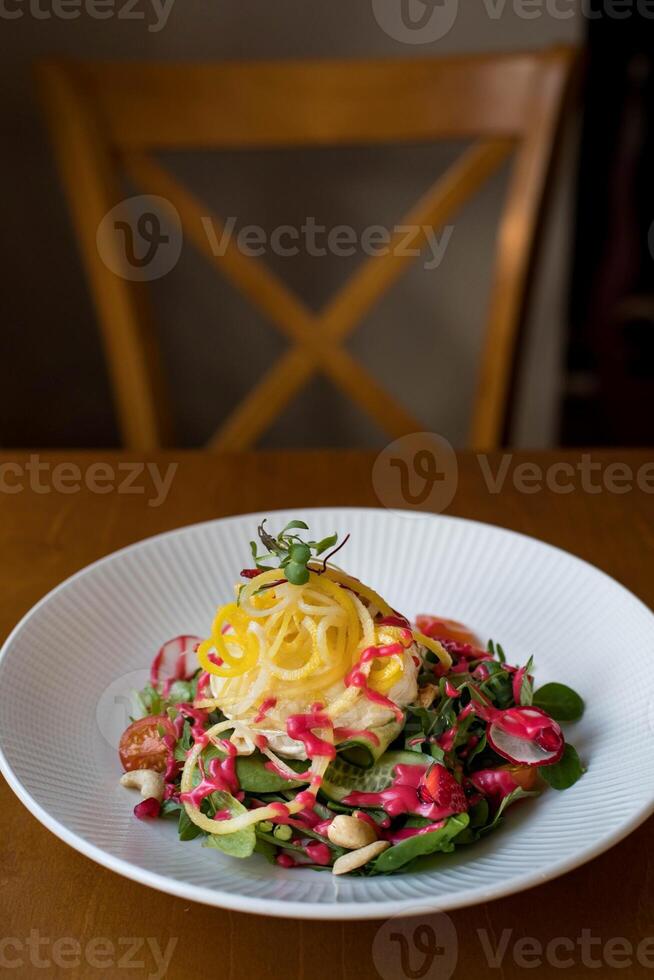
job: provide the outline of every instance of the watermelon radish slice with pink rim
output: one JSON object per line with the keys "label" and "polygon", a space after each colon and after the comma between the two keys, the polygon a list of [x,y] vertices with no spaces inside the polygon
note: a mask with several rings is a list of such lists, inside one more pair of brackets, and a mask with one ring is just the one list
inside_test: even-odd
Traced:
{"label": "watermelon radish slice with pink rim", "polygon": [[202,637],[191,635],[180,635],[167,641],[161,646],[152,662],[150,673],[150,683],[156,690],[163,682],[166,694],[173,681],[189,679],[198,667],[194,655],[198,646],[202,641]]}
{"label": "watermelon radish slice with pink rim", "polygon": [[489,723],[487,731],[488,743],[496,753],[514,764],[532,766],[552,765],[560,760],[563,754],[565,742],[560,726],[543,710],[532,706],[524,706],[509,709],[498,713]]}

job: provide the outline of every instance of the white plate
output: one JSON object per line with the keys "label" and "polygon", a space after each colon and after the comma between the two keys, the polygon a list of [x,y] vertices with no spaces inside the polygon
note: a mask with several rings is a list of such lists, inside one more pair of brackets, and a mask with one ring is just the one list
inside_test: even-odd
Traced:
{"label": "white plate", "polygon": [[[642,822],[654,809],[653,686],[654,616],[639,600],[594,567],[536,540],[494,527],[458,519],[374,510],[324,508],[302,512],[318,538],[335,530],[352,536],[339,558],[343,566],[379,590],[392,606],[410,615],[431,611],[469,623],[483,636],[500,640],[514,663],[535,655],[538,684],[557,679],[577,689],[588,703],[584,719],[568,730],[589,770],[582,779],[565,793],[550,791],[508,813],[504,826],[482,842],[437,859],[430,870],[387,877],[343,879],[324,873],[290,871],[269,866],[259,855],[242,862],[201,848],[199,842],[178,843],[173,821],[140,822],[132,817],[133,795],[117,785],[121,771],[114,747],[129,712],[129,691],[140,682],[160,642],[179,633],[206,634],[215,606],[230,596],[240,568],[248,563],[248,543],[262,514],[237,517],[188,527],[141,542],[93,564],[52,591],[22,620],[5,643],[0,660],[0,764],[7,781],[30,811],[49,829],[88,857],[123,875],[166,892],[208,904],[270,915],[331,919],[383,917],[428,904],[447,909],[492,899],[539,883],[574,868],[612,846]],[[273,529],[299,513],[270,514]]]}

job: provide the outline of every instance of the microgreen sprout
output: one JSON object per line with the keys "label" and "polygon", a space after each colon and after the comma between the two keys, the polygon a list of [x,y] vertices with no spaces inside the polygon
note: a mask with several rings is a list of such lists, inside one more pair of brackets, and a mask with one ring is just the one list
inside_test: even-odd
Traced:
{"label": "microgreen sprout", "polygon": [[[302,585],[308,583],[310,571],[307,563],[335,545],[338,539],[337,532],[318,541],[304,541],[296,531],[309,531],[308,525],[300,520],[291,520],[276,537],[265,529],[265,519],[257,528],[260,541],[266,550],[260,556],[256,541],[250,541],[251,553],[257,568],[262,571],[278,568],[283,571],[286,578],[291,584]],[[277,565],[266,564],[270,561],[278,561]],[[328,555],[323,561],[323,571],[327,560]]]}

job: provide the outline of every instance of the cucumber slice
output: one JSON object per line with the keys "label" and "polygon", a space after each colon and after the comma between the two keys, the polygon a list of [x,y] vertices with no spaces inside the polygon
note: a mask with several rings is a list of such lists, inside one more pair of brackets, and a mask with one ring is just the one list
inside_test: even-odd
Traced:
{"label": "cucumber slice", "polygon": [[329,800],[339,803],[353,791],[371,793],[380,792],[389,787],[393,781],[394,769],[398,764],[409,765],[418,765],[426,768],[432,760],[418,752],[392,751],[384,754],[371,768],[365,769],[350,764],[340,757],[336,758],[327,769],[321,785],[321,791]]}
{"label": "cucumber slice", "polygon": [[338,754],[348,763],[363,768],[371,768],[385,752],[402,730],[404,726],[404,721],[400,722],[394,719],[384,725],[371,729],[367,732],[360,732],[338,745]]}

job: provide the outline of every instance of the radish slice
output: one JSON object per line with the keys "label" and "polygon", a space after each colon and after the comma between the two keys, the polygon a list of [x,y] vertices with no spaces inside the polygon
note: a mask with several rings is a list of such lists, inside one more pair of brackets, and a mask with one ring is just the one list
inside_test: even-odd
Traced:
{"label": "radish slice", "polygon": [[563,753],[565,744],[563,735],[559,726],[547,713],[536,707],[528,706],[508,709],[497,716],[489,725],[487,731],[488,742],[494,751],[514,764],[532,766],[551,765],[559,761]]}
{"label": "radish slice", "polygon": [[198,665],[194,655],[202,638],[194,635],[181,635],[167,641],[162,645],[152,662],[150,673],[150,683],[157,690],[162,681],[165,689],[163,693],[167,694],[173,681],[190,679],[195,672]]}

